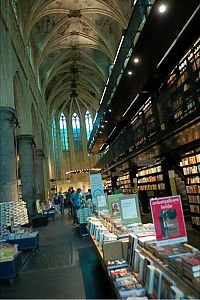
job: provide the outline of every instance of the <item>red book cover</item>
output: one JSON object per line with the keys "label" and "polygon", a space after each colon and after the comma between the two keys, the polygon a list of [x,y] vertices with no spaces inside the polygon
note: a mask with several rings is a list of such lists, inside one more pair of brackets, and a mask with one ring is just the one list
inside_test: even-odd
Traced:
{"label": "red book cover", "polygon": [[187,237],[184,218],[183,213],[181,199],[179,195],[175,196],[166,197],[151,199],[150,201],[153,220],[155,228],[156,239],[157,241],[157,245],[165,245],[174,243],[187,242]]}

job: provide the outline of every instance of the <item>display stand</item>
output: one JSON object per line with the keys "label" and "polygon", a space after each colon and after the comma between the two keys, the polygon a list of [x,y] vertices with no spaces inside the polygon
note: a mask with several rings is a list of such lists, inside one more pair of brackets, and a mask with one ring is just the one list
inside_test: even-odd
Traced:
{"label": "display stand", "polygon": [[18,252],[17,252],[12,260],[8,261],[0,262],[0,279],[8,279],[12,284],[13,280],[19,272],[22,265],[22,252],[20,251]]}
{"label": "display stand", "polygon": [[39,247],[39,235],[38,233],[34,236],[28,237],[17,239],[10,239],[6,241],[10,243],[11,244],[17,244],[18,246],[18,250],[32,250],[34,253]]}
{"label": "display stand", "polygon": [[55,214],[55,210],[50,210],[48,211],[44,211],[43,214],[47,219],[52,219],[53,222],[54,220]]}

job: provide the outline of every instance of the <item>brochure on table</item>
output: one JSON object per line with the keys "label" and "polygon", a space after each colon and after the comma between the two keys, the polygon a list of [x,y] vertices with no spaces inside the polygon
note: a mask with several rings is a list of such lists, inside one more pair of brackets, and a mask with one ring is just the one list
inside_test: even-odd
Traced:
{"label": "brochure on table", "polygon": [[97,196],[97,206],[99,211],[106,209],[108,209],[107,198],[108,197],[104,194],[102,195]]}
{"label": "brochure on table", "polygon": [[150,202],[151,207],[153,222],[154,222],[156,238],[158,246],[176,243],[185,242],[187,241],[187,235],[186,231],[184,218],[183,213],[181,199],[179,195],[173,196],[151,199]]}
{"label": "brochure on table", "polygon": [[92,200],[93,204],[97,205],[97,196],[103,195],[104,194],[102,181],[102,177],[100,173],[95,173],[97,174],[91,174],[90,177],[90,183],[92,196]]}
{"label": "brochure on table", "polygon": [[120,200],[120,205],[121,217],[124,225],[130,224],[133,223],[141,223],[141,219],[139,205],[138,198],[137,194],[130,194],[126,196],[121,196],[119,200]]}
{"label": "brochure on table", "polygon": [[120,205],[120,198],[122,198],[122,195],[120,194],[116,194],[114,195],[108,195],[107,197],[109,213],[110,213],[110,216],[114,217],[121,216]]}

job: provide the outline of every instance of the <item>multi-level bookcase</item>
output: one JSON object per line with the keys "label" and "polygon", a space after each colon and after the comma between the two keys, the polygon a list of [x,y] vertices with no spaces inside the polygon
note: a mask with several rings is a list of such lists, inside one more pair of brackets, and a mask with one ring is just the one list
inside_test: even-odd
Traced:
{"label": "multi-level bookcase", "polygon": [[128,194],[132,193],[132,187],[130,174],[128,171],[126,174],[125,172],[122,176],[118,177],[117,182],[118,185],[123,192],[124,194]]}
{"label": "multi-level bookcase", "polygon": [[150,190],[153,194],[153,196],[158,196],[164,194],[162,193],[165,189],[165,185],[163,175],[162,167],[160,163],[159,164],[148,166],[150,167],[143,167],[138,169],[138,190],[140,191],[145,190],[149,192]]}
{"label": "multi-level bookcase", "polygon": [[185,177],[186,189],[188,196],[189,203],[190,209],[192,226],[195,228],[200,230],[200,149],[197,150],[192,152],[184,155],[181,162],[183,167],[183,172]]}
{"label": "multi-level bookcase", "polygon": [[113,191],[112,185],[112,181],[110,177],[109,179],[107,179],[104,185],[104,189],[106,189],[108,193],[112,193]]}

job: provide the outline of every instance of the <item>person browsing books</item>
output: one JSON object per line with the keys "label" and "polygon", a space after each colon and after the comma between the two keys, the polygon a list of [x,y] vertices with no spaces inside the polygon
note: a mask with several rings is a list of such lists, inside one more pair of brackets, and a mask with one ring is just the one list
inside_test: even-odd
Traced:
{"label": "person browsing books", "polygon": [[73,225],[74,225],[78,224],[77,211],[80,209],[81,205],[81,201],[82,197],[81,192],[81,188],[78,188],[77,191],[71,194],[71,200],[73,207]]}

